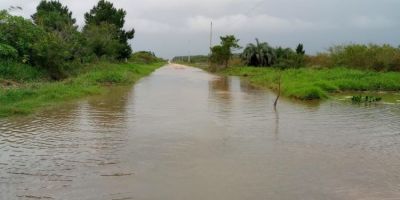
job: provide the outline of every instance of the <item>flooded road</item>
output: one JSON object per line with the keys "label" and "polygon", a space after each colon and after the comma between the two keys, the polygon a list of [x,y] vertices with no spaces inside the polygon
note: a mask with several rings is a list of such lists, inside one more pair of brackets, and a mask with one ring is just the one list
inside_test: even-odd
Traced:
{"label": "flooded road", "polygon": [[357,200],[400,199],[400,105],[355,105],[347,102],[331,101],[316,103],[307,103],[281,99],[277,111],[273,109],[274,94],[266,90],[254,88],[235,77],[223,78],[208,74],[198,69],[169,65],[160,69],[131,88],[116,88],[105,95],[69,104],[57,109],[40,112],[34,116],[0,119],[0,199],[125,200],[213,200],[290,200],[294,199],[317,200]]}

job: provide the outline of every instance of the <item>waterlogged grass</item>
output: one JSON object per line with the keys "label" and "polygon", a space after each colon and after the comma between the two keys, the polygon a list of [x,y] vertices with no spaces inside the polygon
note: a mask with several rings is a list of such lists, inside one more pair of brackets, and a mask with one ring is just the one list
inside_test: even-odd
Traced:
{"label": "waterlogged grass", "polygon": [[106,90],[108,85],[125,85],[133,83],[142,77],[148,75],[156,69],[162,66],[164,63],[144,64],[119,64],[102,63],[91,66],[88,66],[85,71],[76,76],[60,82],[29,82],[15,87],[3,88],[0,87],[0,117],[5,117],[15,115],[29,114],[39,109],[49,107],[65,101],[81,98],[89,95],[100,94]]}
{"label": "waterlogged grass", "polygon": [[267,68],[241,67],[233,67],[220,71],[219,73],[226,75],[242,76],[247,78],[252,84],[277,90],[279,79],[281,76],[281,90],[283,95],[304,100],[323,99],[329,98],[330,94],[348,91],[400,91],[400,72],[379,72],[358,70],[343,68],[319,69],[315,69],[307,68],[282,70]]}

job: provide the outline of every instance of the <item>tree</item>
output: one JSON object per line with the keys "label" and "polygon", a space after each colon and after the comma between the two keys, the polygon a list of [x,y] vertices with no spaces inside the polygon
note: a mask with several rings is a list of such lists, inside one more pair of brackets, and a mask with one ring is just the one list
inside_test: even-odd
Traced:
{"label": "tree", "polygon": [[300,43],[300,45],[299,43],[296,49],[296,53],[299,55],[305,55],[305,52],[303,44]]}
{"label": "tree", "polygon": [[226,35],[228,36],[220,37],[221,41],[220,45],[217,45],[211,48],[211,55],[210,59],[212,63],[222,65],[226,66],[224,68],[228,67],[229,60],[231,59],[232,55],[232,51],[235,49],[239,49],[240,47],[238,44],[239,40],[234,37],[236,36],[230,35]]}
{"label": "tree", "polygon": [[45,30],[50,31],[62,31],[66,28],[74,27],[74,29],[77,29],[77,26],[75,25],[76,21],[72,16],[72,12],[70,12],[67,6],[63,6],[60,2],[51,0],[51,1],[42,0],[38,6],[37,5],[37,10],[35,14],[32,15],[32,18],[35,24],[39,25],[45,28]]}
{"label": "tree", "polygon": [[67,77],[69,72],[71,71],[71,63],[68,62],[74,60],[73,44],[67,42],[59,32],[47,32],[42,38],[33,44],[33,56],[34,64],[41,67],[48,71],[51,77],[56,80],[59,80]]}
{"label": "tree", "polygon": [[247,65],[256,66],[269,66],[273,65],[276,61],[277,56],[276,55],[275,50],[267,43],[266,42],[260,43],[258,39],[256,39],[256,44],[248,44],[247,46],[241,55],[241,58],[245,61]]}
{"label": "tree", "polygon": [[45,33],[41,28],[34,25],[31,21],[18,16],[13,16],[9,14],[5,11],[0,11],[0,43],[12,47],[17,50],[18,54],[18,60],[24,62],[28,62],[32,63],[32,45],[35,41],[40,40],[40,37]]}
{"label": "tree", "polygon": [[121,47],[121,44],[116,36],[118,31],[114,24],[102,23],[100,25],[94,24],[88,25],[84,30],[83,34],[86,39],[86,44],[89,49],[91,49],[94,54],[99,58],[103,57],[107,57],[110,59],[115,59],[119,56],[118,52]]}
{"label": "tree", "polygon": [[72,12],[70,12],[67,6],[63,6],[60,2],[52,0],[49,1],[43,0],[38,4],[36,13],[31,16],[37,26],[42,28],[47,33],[43,33],[40,39],[35,40],[32,44],[34,61],[33,64],[45,69],[49,72],[53,79],[61,79],[66,77],[73,69],[71,66],[77,67],[75,60],[82,62],[88,53],[85,48],[85,42],[81,33],[77,30],[76,21],[72,16]]}
{"label": "tree", "polygon": [[122,9],[116,9],[113,4],[105,0],[100,0],[96,6],[92,8],[89,12],[85,14],[85,22],[86,24],[84,28],[85,29],[94,24],[96,25],[100,25],[105,23],[114,25],[118,31],[115,35],[118,39],[121,45],[118,49],[118,54],[117,59],[124,59],[129,58],[132,53],[132,49],[128,42],[129,40],[134,38],[135,29],[133,29],[126,31],[123,29],[125,22],[126,11]]}

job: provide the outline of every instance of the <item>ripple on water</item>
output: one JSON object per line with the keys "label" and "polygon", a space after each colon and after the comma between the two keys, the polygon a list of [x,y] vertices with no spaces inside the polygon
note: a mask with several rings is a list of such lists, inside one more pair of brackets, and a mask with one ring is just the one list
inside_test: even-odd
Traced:
{"label": "ripple on water", "polygon": [[115,89],[105,96],[92,98],[27,117],[0,120],[0,191],[6,191],[6,199],[20,198],[25,199],[33,198],[78,199],[84,195],[88,199],[157,199],[161,197],[169,199],[182,199],[186,197],[208,199],[355,199],[370,198],[383,199],[397,194],[400,181],[400,108],[395,105],[374,105],[366,106],[334,101],[306,103],[281,98],[277,110],[272,109],[275,96],[271,91],[254,88],[234,77],[226,78],[216,77],[193,68],[173,69],[166,67],[140,82],[134,89],[127,88]]}

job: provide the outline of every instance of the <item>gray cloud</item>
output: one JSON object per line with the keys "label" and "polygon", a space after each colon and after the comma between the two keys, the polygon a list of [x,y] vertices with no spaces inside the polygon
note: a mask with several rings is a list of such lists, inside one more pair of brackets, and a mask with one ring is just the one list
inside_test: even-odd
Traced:
{"label": "gray cloud", "polygon": [[[209,25],[211,20],[215,23],[215,34],[214,43],[218,42],[217,36],[227,34],[234,34],[240,39],[243,46],[257,38],[270,43],[275,46],[279,45],[293,47],[299,43],[304,43],[308,52],[313,53],[324,50],[331,45],[353,42],[370,43],[388,43],[398,46],[400,42],[400,25],[399,20],[400,14],[397,10],[400,6],[400,1],[396,0],[257,0],[150,0],[143,1],[134,0],[110,0],[118,7],[124,8],[128,13],[126,26],[129,28],[134,27],[138,33],[132,43],[134,50],[151,50],[164,57],[186,54],[206,54],[208,50]],[[89,10],[96,4],[97,0],[59,0],[72,10],[80,25],[84,23],[83,14]],[[10,6],[21,6],[25,10],[14,13],[28,17],[34,12],[39,0],[1,0],[0,8],[6,9]]]}

